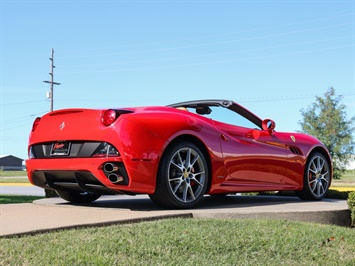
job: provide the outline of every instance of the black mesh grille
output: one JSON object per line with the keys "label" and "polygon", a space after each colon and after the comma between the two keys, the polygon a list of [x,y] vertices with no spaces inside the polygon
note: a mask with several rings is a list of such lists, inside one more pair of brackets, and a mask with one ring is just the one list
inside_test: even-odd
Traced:
{"label": "black mesh grille", "polygon": [[289,148],[292,153],[299,155],[303,155],[302,151],[297,147],[295,146],[290,146]]}
{"label": "black mesh grille", "polygon": [[46,158],[55,158],[66,157],[64,158],[72,157],[77,158],[75,157],[87,158],[92,156],[92,155],[102,142],[82,142],[75,141],[71,142],[69,154],[64,156],[62,155],[55,155],[51,154],[51,152],[53,148],[53,144],[57,143],[56,142],[52,142],[33,145],[31,148],[31,150],[35,158],[41,159]]}

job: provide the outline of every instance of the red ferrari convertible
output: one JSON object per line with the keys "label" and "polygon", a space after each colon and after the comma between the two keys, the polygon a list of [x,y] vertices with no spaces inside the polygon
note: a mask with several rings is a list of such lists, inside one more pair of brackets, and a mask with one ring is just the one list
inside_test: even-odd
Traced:
{"label": "red ferrari convertible", "polygon": [[118,108],[105,110],[83,109],[66,109],[51,112],[35,120],[30,134],[28,150],[29,158],[26,163],[30,183],[43,188],[55,190],[59,196],[70,202],[77,203],[91,202],[106,194],[148,194],[154,203],[167,208],[190,208],[196,205],[205,194],[214,195],[225,195],[238,192],[281,191],[292,190],[301,198],[307,200],[320,200],[326,195],[332,180],[332,165],[329,153],[324,145],[312,136],[296,133],[283,133],[275,131],[275,122],[270,119],[263,120],[235,102],[227,100],[202,100],[183,102],[166,106]]}

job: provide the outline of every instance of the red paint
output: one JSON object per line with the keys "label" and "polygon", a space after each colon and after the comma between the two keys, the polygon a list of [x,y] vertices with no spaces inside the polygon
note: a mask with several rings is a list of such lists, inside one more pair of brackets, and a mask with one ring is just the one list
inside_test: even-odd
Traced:
{"label": "red paint", "polygon": [[[298,190],[302,188],[305,165],[308,157],[314,148],[323,150],[325,155],[329,155],[324,145],[313,137],[296,133],[283,133],[274,131],[275,124],[272,119],[268,128],[266,121],[260,121],[260,129],[245,128],[217,122],[194,113],[179,110],[169,107],[118,108],[120,114],[117,118],[112,110],[70,109],[55,111],[36,120],[29,139],[29,147],[43,143],[55,143],[52,149],[59,149],[62,141],[100,141],[112,144],[119,151],[120,157],[98,158],[70,158],[66,157],[38,159],[28,159],[26,163],[29,179],[34,184],[33,173],[37,171],[86,171],[90,173],[105,186],[114,191],[119,191],[150,194],[154,192],[156,184],[156,177],[160,161],[165,150],[174,139],[185,136],[200,142],[208,152],[208,162],[211,170],[209,194],[233,192],[274,190]],[[128,185],[111,184],[103,172],[103,165],[107,162],[122,162],[126,169],[129,179]],[[290,146],[297,148],[303,154],[296,154],[290,150]],[[257,120],[259,119],[247,110],[242,109]],[[61,131],[59,126],[64,122],[65,126]]]}

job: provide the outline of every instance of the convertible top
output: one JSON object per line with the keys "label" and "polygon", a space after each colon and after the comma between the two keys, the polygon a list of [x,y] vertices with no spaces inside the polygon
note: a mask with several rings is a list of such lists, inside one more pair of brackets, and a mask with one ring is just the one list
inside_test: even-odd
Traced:
{"label": "convertible top", "polygon": [[225,107],[227,108],[233,104],[233,101],[227,100],[220,100],[216,99],[218,100],[200,100],[188,101],[167,105],[170,107],[175,107],[173,108],[180,107],[188,107],[195,108],[205,106],[220,106]]}
{"label": "convertible top", "polygon": [[167,106],[175,108],[179,107],[192,108],[198,109],[197,108],[212,106],[220,106],[231,110],[251,121],[255,124],[261,128],[262,126],[262,119],[261,119],[257,116],[246,109],[240,105],[231,100],[216,99],[213,99],[209,100],[198,100],[182,102],[169,105]]}

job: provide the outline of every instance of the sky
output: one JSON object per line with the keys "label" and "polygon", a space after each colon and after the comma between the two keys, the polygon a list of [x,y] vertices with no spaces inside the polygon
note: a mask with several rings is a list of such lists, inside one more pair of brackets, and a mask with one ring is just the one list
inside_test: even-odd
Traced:
{"label": "sky", "polygon": [[46,96],[50,86],[42,81],[49,80],[51,49],[54,49],[54,81],[62,84],[54,87],[54,110],[75,107],[90,108],[105,108],[156,105],[166,105],[183,101],[203,99],[227,99],[236,101],[262,118],[270,118],[276,121],[276,130],[289,132],[300,130],[299,122],[302,118],[300,110],[308,108],[332,86],[338,95],[342,95],[342,103],[346,105],[347,118],[355,116],[355,0],[314,1],[298,0],[271,1],[165,0],[117,1],[43,0],[0,0],[0,155],[11,155],[26,159],[28,138],[34,119],[50,111],[50,103]]}

